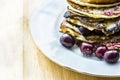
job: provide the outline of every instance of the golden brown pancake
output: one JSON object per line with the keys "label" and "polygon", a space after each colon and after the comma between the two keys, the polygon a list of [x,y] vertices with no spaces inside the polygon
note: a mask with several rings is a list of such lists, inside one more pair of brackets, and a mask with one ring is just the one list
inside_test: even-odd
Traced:
{"label": "golden brown pancake", "polygon": [[107,36],[114,34],[116,32],[120,31],[120,26],[117,26],[119,24],[120,25],[120,20],[118,21],[113,21],[99,22],[88,22],[84,20],[80,19],[79,20],[75,19],[73,19],[67,18],[66,20],[71,23],[79,26],[82,26],[92,31],[95,30],[99,30],[105,34]]}
{"label": "golden brown pancake", "polygon": [[[101,7],[108,7],[115,6],[120,4],[120,0],[114,0],[112,1],[116,1],[114,2],[109,3],[109,2],[113,0],[109,0],[110,1],[105,4],[103,3],[95,4],[97,3],[90,3],[86,1],[88,0],[81,1],[83,0],[67,0],[68,2],[72,2],[79,5],[83,6],[92,7],[100,8]],[[93,0],[95,2],[98,0]],[[107,0],[103,0],[101,1],[105,1]]]}
{"label": "golden brown pancake", "polygon": [[113,6],[109,7],[102,7],[98,8],[96,7],[92,7],[82,6],[73,2],[69,1],[67,2],[69,3],[68,10],[75,12],[79,14],[82,14],[90,17],[97,18],[107,18],[105,19],[115,18],[120,16],[120,5]]}
{"label": "golden brown pancake", "polygon": [[102,32],[107,36],[111,35],[119,31],[120,31],[120,17],[111,19],[105,19],[101,18],[97,19],[96,18],[92,18],[82,15],[78,15],[68,11],[69,12],[66,12],[64,16],[66,19],[66,21],[70,23],[78,26],[78,27],[82,26],[86,28],[91,31],[96,30],[98,30]]}
{"label": "golden brown pancake", "polygon": [[67,20],[63,21],[60,27],[60,31],[59,29],[60,32],[72,35],[74,37],[76,37],[74,38],[80,41],[83,41],[93,43],[101,43],[114,42],[120,40],[120,34],[119,36],[120,32],[117,33],[113,35],[109,36],[101,35],[91,34],[87,36],[83,36],[82,33],[81,35],[77,27],[73,25],[72,25],[69,23],[65,21]]}
{"label": "golden brown pancake", "polygon": [[100,3],[98,4],[103,3],[114,3],[120,1],[118,0],[73,0],[76,1],[84,2],[91,3]]}

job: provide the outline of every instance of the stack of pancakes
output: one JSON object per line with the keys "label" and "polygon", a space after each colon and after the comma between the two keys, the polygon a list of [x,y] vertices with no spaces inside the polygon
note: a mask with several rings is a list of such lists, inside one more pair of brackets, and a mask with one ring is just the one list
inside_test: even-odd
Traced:
{"label": "stack of pancakes", "polygon": [[120,0],[67,0],[68,4],[67,9],[67,11],[64,15],[65,18],[61,24],[60,28],[60,32],[67,34],[69,34],[73,36],[77,41],[82,42],[97,43],[101,44],[105,44],[114,42],[120,42]]}

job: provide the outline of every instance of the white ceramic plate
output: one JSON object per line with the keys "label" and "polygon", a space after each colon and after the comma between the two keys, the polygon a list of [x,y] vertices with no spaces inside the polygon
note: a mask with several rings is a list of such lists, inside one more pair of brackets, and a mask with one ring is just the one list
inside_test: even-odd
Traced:
{"label": "white ceramic plate", "polygon": [[60,44],[59,39],[60,35],[59,30],[60,23],[62,22],[63,18],[63,14],[65,13],[67,5],[65,1],[66,0],[44,0],[35,10],[31,18],[30,24],[30,28],[32,35],[34,39],[34,40],[39,48],[44,54],[46,56],[53,61],[58,64],[64,67],[66,67],[81,73],[83,73],[96,76],[102,76],[115,77],[119,77],[120,75],[120,61],[117,62],[119,63],[112,65],[108,64],[104,61],[102,61],[95,59],[91,58],[87,58],[83,57],[78,47],[73,47],[73,49],[69,50],[65,48]]}

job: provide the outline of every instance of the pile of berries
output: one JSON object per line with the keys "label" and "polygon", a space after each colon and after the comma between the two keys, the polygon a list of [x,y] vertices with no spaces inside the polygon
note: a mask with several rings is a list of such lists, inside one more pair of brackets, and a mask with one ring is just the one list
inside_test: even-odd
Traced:
{"label": "pile of berries", "polygon": [[[83,55],[87,56],[91,57],[89,56],[95,55],[98,59],[102,60],[103,59],[108,63],[114,63],[118,62],[119,58],[119,51],[115,49],[109,49],[105,46],[107,45],[102,45],[97,47],[96,49],[95,46],[95,45],[91,43],[86,42],[82,42],[79,46],[80,49],[83,54]],[[60,38],[60,43],[65,47],[70,49],[71,48],[76,44],[76,40],[74,39],[75,38],[68,34],[63,34]]]}

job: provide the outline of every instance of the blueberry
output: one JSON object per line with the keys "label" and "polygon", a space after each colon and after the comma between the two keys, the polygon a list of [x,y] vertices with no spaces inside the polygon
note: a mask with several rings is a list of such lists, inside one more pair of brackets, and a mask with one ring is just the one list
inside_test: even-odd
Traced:
{"label": "blueberry", "polygon": [[85,36],[89,35],[91,31],[86,28],[85,28],[81,26],[79,28],[80,33]]}
{"label": "blueberry", "polygon": [[105,34],[101,32],[103,31],[95,30],[92,32],[97,35],[103,35]]}
{"label": "blueberry", "polygon": [[72,12],[68,11],[66,13],[65,11],[64,17],[67,18],[71,17],[71,13]]}

